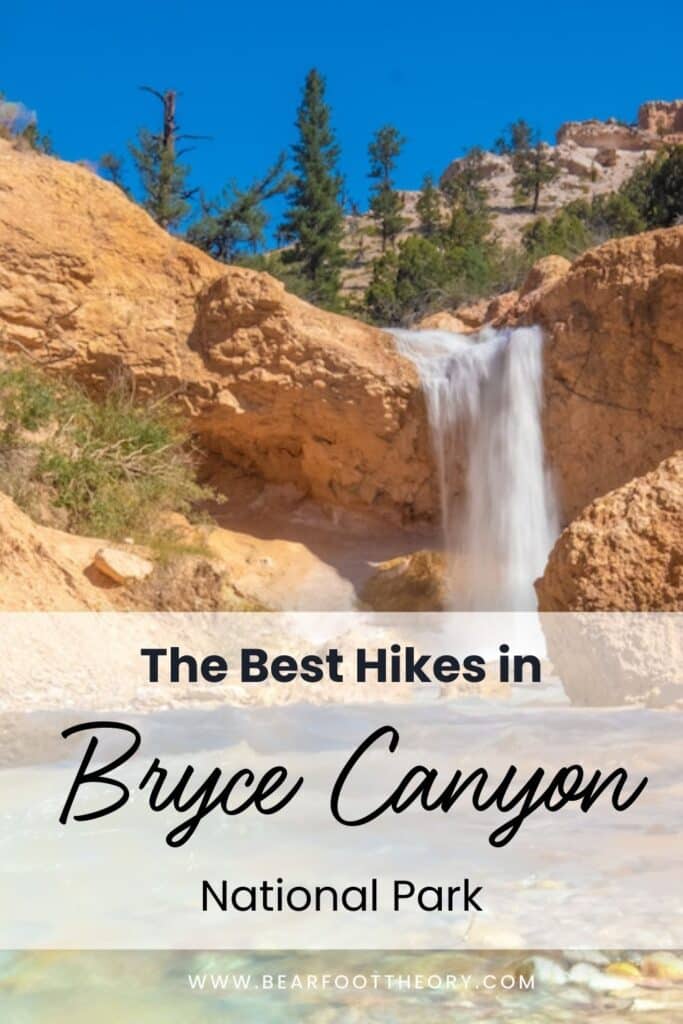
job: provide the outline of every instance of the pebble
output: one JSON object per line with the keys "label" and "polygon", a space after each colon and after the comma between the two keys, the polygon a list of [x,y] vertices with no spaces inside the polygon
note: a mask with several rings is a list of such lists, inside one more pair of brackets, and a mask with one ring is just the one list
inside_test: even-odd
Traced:
{"label": "pebble", "polygon": [[586,987],[593,991],[600,992],[612,992],[633,987],[635,983],[633,978],[610,975],[602,971],[590,963],[579,963],[572,966],[569,972],[569,981]]}
{"label": "pebble", "polygon": [[674,953],[663,951],[649,954],[642,959],[642,971],[645,976],[673,982],[683,982],[683,960]]}
{"label": "pebble", "polygon": [[605,969],[608,974],[616,976],[620,976],[634,978],[640,978],[640,969],[635,965],[625,961],[618,961],[609,964]]}
{"label": "pebble", "polygon": [[529,973],[534,975],[536,980],[542,984],[559,985],[563,985],[567,983],[568,977],[567,971],[559,964],[555,961],[547,957],[539,956],[535,956],[528,962],[531,968]]}

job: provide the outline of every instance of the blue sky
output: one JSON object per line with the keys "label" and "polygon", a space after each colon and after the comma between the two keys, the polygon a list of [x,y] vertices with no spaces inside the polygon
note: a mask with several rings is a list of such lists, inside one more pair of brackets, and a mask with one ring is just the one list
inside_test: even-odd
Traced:
{"label": "blue sky", "polygon": [[264,171],[280,150],[292,143],[295,110],[305,72],[315,64],[326,76],[350,195],[363,204],[367,191],[367,145],[370,133],[385,122],[394,122],[409,140],[396,175],[400,187],[417,187],[425,171],[437,174],[469,145],[489,145],[505,125],[518,116],[526,117],[550,139],[561,120],[613,116],[632,121],[640,100],[683,96],[680,49],[683,32],[683,4],[667,2],[651,6],[609,2],[537,3],[390,3],[385,0],[353,0],[340,4],[262,0],[191,3],[119,0],[116,4],[16,0],[3,10],[0,40],[0,91],[37,111],[41,128],[51,133],[57,152],[66,159],[96,159],[107,150],[122,152],[140,124],[156,125],[157,102],[137,89],[142,84],[181,90],[179,117],[185,131],[214,136],[192,153],[193,182],[213,194],[232,176],[244,184]]}

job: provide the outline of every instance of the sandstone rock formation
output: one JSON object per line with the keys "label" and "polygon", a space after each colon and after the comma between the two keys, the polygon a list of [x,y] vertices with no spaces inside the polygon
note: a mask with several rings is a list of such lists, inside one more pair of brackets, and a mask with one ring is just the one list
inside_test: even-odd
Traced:
{"label": "sandstone rock formation", "polygon": [[428,515],[434,504],[428,443],[420,393],[413,368],[397,356],[390,338],[375,328],[323,312],[287,294],[280,283],[266,275],[220,264],[161,230],[115,186],[96,177],[90,170],[30,152],[19,152],[0,139],[0,254],[0,343],[9,351],[24,351],[95,386],[106,387],[117,373],[131,378],[139,398],[159,399],[171,394],[207,447],[234,463],[274,481],[291,481],[320,501],[406,519]]}
{"label": "sandstone rock formation", "polygon": [[545,439],[549,460],[555,472],[565,521],[573,518],[591,500],[648,471],[683,445],[683,226],[612,241],[585,254],[552,284],[525,298],[507,321],[541,324],[546,334],[545,402]]}
{"label": "sandstone rock formation", "polygon": [[530,270],[519,292],[519,297],[524,298],[534,293],[538,293],[540,289],[545,289],[554,284],[566,275],[571,268],[571,262],[562,256],[554,255],[549,255],[538,260]]}
{"label": "sandstone rock formation", "polygon": [[361,595],[362,603],[375,611],[401,612],[406,611],[420,612],[441,611],[447,607],[448,595],[448,583],[445,559],[443,553],[425,550],[380,563],[366,583]]}
{"label": "sandstone rock formation", "polygon": [[[203,557],[181,557],[174,562],[172,572],[167,572],[165,567],[156,567],[133,553],[104,547],[101,539],[78,536],[36,524],[7,496],[0,492],[0,611],[86,611],[227,610],[245,607],[244,597],[231,586],[229,567],[217,559],[213,562]],[[116,581],[103,571],[102,551],[107,551],[107,562],[112,566],[124,559],[129,564],[124,577],[121,573]],[[143,580],[134,580],[129,572],[131,560],[145,562],[149,570]]]}
{"label": "sandstone rock formation", "polygon": [[[250,270],[223,266],[161,230],[115,187],[82,168],[29,152],[18,152],[0,140],[0,344],[102,388],[118,373],[130,377],[140,398],[171,398],[187,416],[203,444],[232,464],[274,482],[291,484],[318,501],[406,521],[438,515],[424,403],[414,368],[396,354],[392,340],[385,333],[352,320],[322,312],[287,294],[279,282]],[[558,480],[565,522],[594,498],[647,471],[682,445],[683,315],[683,227],[611,242],[586,254],[569,269],[566,262],[554,257],[535,267],[518,296],[515,292],[457,311],[458,321],[471,331],[485,321],[497,324],[540,323],[547,332],[545,425],[547,449]]]}
{"label": "sandstone rock formation", "polygon": [[419,321],[416,325],[416,329],[429,330],[443,330],[461,334],[470,332],[473,329],[470,327],[453,312],[445,311],[440,311],[426,316]]}
{"label": "sandstone rock formation", "polygon": [[570,615],[545,614],[541,616],[549,657],[571,701],[584,706],[609,706],[635,702],[664,707],[680,703],[683,695],[683,630],[679,616],[616,614],[620,612],[683,611],[683,452],[679,452],[648,474],[593,502],[561,535],[550,556],[543,577],[535,583],[541,612],[574,612]]}
{"label": "sandstone rock formation", "polygon": [[683,226],[611,241],[587,253],[573,264],[557,255],[541,259],[531,270],[519,292],[454,310],[451,315],[465,333],[490,325],[541,324],[546,335],[544,432],[548,459],[556,479],[564,523],[570,520],[593,499],[648,471],[683,446]]}
{"label": "sandstone rock formation", "polygon": [[117,605],[110,600],[109,590],[93,585],[84,572],[101,542],[87,538],[73,537],[36,524],[16,506],[10,498],[0,492],[0,611],[32,610],[37,611],[107,610]]}
{"label": "sandstone rock formation", "polygon": [[[642,160],[650,159],[663,143],[678,140],[678,100],[670,104],[645,104],[640,108],[638,125],[629,125],[612,119],[565,122],[556,132],[556,145],[546,145],[546,152],[554,161],[559,172],[557,178],[542,191],[540,213],[547,217],[572,200],[587,199],[615,191],[628,179]],[[515,191],[512,157],[485,151],[481,168],[482,181],[487,191],[496,234],[507,243],[518,243],[523,231],[535,218],[528,208],[520,207]],[[445,183],[461,169],[463,157],[453,161],[441,175],[441,184]]]}
{"label": "sandstone rock formation", "polygon": [[583,149],[632,151],[641,152],[657,148],[660,143],[656,135],[645,132],[638,127],[624,124],[612,119],[607,121],[591,120],[576,122],[567,122],[560,126],[556,136],[558,146],[572,144]]}
{"label": "sandstone rock formation", "polygon": [[641,130],[650,132],[660,137],[665,137],[683,133],[683,100],[675,100],[673,101],[650,101],[641,105],[638,112],[638,126]]}
{"label": "sandstone rock formation", "polygon": [[594,501],[563,532],[550,555],[544,575],[536,584],[540,611],[683,611],[683,450],[662,463],[653,471]]}
{"label": "sandstone rock formation", "polygon": [[[321,591],[330,590],[332,571],[299,544],[282,541],[263,541],[224,529],[211,529],[205,539],[204,528],[194,528],[187,537],[188,550],[206,548],[206,554],[177,553],[171,562],[156,564],[137,553],[103,545],[102,539],[75,535],[35,523],[6,495],[0,492],[0,611],[238,611],[296,607],[297,595],[292,595],[292,579],[305,586],[306,578],[318,572]],[[307,608],[315,607],[312,596]]]}

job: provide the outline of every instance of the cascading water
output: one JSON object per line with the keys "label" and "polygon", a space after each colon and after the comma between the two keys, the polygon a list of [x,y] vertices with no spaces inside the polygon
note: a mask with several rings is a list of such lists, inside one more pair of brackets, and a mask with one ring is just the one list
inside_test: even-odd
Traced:
{"label": "cascading water", "polygon": [[476,336],[463,336],[444,331],[394,331],[400,352],[415,363],[424,390],[437,468],[444,539],[452,570],[454,608],[477,610],[517,610],[536,609],[533,580],[540,575],[558,532],[558,516],[552,483],[545,465],[541,420],[542,390],[542,333],[537,327],[500,331],[487,330]]}

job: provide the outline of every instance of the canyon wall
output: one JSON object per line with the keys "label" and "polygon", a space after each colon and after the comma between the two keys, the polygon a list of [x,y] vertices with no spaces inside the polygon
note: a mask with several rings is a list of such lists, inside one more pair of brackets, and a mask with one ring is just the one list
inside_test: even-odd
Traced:
{"label": "canyon wall", "polygon": [[407,521],[430,515],[435,503],[428,440],[421,396],[413,368],[396,355],[391,337],[373,327],[319,310],[286,293],[281,283],[266,275],[223,265],[163,231],[115,186],[100,179],[88,169],[31,152],[20,152],[0,139],[0,344],[7,352],[22,353],[51,369],[66,372],[94,387],[107,388],[118,375],[127,377],[141,400],[172,399],[206,447],[241,467],[274,481],[290,481],[317,500]]}
{"label": "canyon wall", "polygon": [[[99,179],[88,169],[29,152],[20,152],[0,141],[0,346],[102,389],[118,376],[128,377],[141,400],[172,400],[205,446],[242,470],[279,482],[289,482],[319,501],[407,522],[436,516],[437,500],[424,404],[414,368],[398,355],[388,334],[352,319],[325,313],[286,293],[282,285],[267,275],[221,264],[161,230],[115,186]],[[522,291],[483,304],[477,315],[498,324],[539,323],[546,332],[545,433],[549,458],[557,477],[565,523],[593,499],[646,472],[683,445],[683,226],[613,241],[585,254],[572,266],[554,257],[535,269]]]}
{"label": "canyon wall", "polygon": [[546,384],[545,437],[549,460],[556,473],[564,521],[573,518],[589,501],[645,473],[683,446],[683,226],[612,241],[583,255],[567,272],[548,287],[527,298],[511,316],[518,321],[541,324],[546,334]]}

